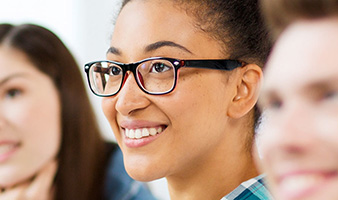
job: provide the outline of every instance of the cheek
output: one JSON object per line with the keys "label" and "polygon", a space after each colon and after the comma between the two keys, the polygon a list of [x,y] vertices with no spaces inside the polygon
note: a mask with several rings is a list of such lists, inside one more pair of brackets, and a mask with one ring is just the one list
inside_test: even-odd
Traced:
{"label": "cheek", "polygon": [[275,142],[275,137],[271,135],[274,133],[269,130],[275,130],[277,129],[272,129],[271,124],[264,120],[265,117],[262,117],[263,120],[261,124],[255,139],[256,144],[256,148],[257,156],[259,159],[265,158],[263,162],[267,162],[267,160],[274,149],[276,143]]}
{"label": "cheek", "polygon": [[104,98],[106,97],[102,98],[101,106],[104,114],[106,118],[107,118],[110,123],[114,120],[116,115],[115,104],[116,102],[110,98]]}
{"label": "cheek", "polygon": [[[214,90],[202,83],[209,83],[204,79],[201,81],[198,80],[194,81],[190,81],[186,84],[182,81],[178,88],[175,91],[170,98],[160,104],[157,104],[160,108],[169,118],[175,130],[173,131],[178,133],[183,132],[181,135],[175,134],[178,140],[185,141],[188,139],[192,142],[188,145],[196,144],[196,146],[201,145],[209,145],[204,141],[209,139],[210,143],[218,141],[220,140],[218,139],[224,137],[224,131],[226,126],[227,116],[226,118],[227,100],[217,91]],[[188,144],[184,143],[186,147]]]}
{"label": "cheek", "polygon": [[325,113],[319,114],[319,111],[318,113],[315,120],[314,129],[315,127],[317,131],[315,132],[319,133],[319,136],[323,138],[327,138],[331,140],[336,142],[338,147],[338,111],[334,113]]}
{"label": "cheek", "polygon": [[13,125],[15,129],[24,131],[22,135],[23,136],[28,135],[24,132],[37,132],[35,131],[29,131],[32,130],[41,130],[45,125],[46,120],[43,120],[46,114],[44,114],[49,112],[49,109],[45,110],[45,106],[39,107],[39,103],[35,102],[35,99],[29,99],[25,98],[27,99],[21,99],[21,100],[10,104],[6,107],[6,111],[9,122]]}
{"label": "cheek", "polygon": [[119,137],[119,129],[117,124],[116,121],[117,112],[115,108],[116,100],[112,98],[102,98],[101,106],[104,114],[108,121],[112,129],[114,134],[115,134],[116,139],[120,138]]}
{"label": "cheek", "polygon": [[255,141],[256,142],[253,146],[253,155],[254,161],[255,163],[258,168],[258,169],[261,173],[265,173],[265,171],[263,167],[263,164],[261,152],[259,152],[259,146],[257,138]]}
{"label": "cheek", "polygon": [[21,110],[21,118],[17,121],[25,127],[23,131],[23,136],[25,139],[25,144],[30,147],[33,151],[37,151],[36,153],[47,159],[46,157],[54,157],[58,151],[61,135],[61,111],[60,104],[56,99],[51,99],[40,101],[36,100]]}
{"label": "cheek", "polygon": [[38,172],[43,166],[57,155],[59,149],[61,137],[61,125],[60,114],[61,114],[59,102],[51,100],[39,101],[36,99],[24,99],[24,100],[11,105],[6,108],[6,112],[11,114],[8,117],[11,134],[15,134],[15,136],[20,143],[20,147],[12,161],[13,162],[8,163],[9,169],[6,176],[10,178],[9,183],[15,183],[26,179]]}

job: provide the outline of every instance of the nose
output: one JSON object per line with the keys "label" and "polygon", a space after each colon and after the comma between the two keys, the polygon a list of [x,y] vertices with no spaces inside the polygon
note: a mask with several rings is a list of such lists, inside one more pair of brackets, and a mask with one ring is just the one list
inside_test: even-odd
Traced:
{"label": "nose", "polygon": [[139,87],[134,77],[132,72],[128,72],[126,75],[123,85],[116,97],[117,98],[115,106],[115,109],[121,114],[125,116],[129,115],[134,112],[138,110],[141,110],[147,107],[150,103],[150,102],[146,96],[148,95],[142,91]]}
{"label": "nose", "polygon": [[[311,110],[307,105],[303,104],[296,104],[287,106],[280,112],[277,120],[273,120],[272,124],[267,126],[267,132],[271,131],[271,144],[272,148],[276,148],[287,154],[300,154],[310,150],[314,147],[317,139],[315,134],[316,130],[314,126],[315,122],[315,113],[311,113],[312,108]],[[269,134],[268,132],[264,134]]]}

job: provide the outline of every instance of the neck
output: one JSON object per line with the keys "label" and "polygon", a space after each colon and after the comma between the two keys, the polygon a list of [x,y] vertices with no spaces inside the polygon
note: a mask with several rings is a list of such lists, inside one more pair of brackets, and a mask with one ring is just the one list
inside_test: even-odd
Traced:
{"label": "neck", "polygon": [[223,133],[224,137],[219,138],[218,143],[213,143],[213,146],[207,151],[191,162],[185,167],[176,173],[166,177],[167,179],[171,200],[203,200],[207,199],[214,200],[218,200],[225,196],[239,186],[243,182],[259,175],[254,162],[252,153],[248,147],[248,142],[253,143],[249,139],[252,127],[246,126],[248,127],[242,125],[247,123],[248,119],[244,117],[240,119],[230,120],[224,128],[225,132]]}
{"label": "neck", "polygon": [[248,154],[229,156],[229,158],[223,154],[223,156],[211,156],[203,162],[198,163],[194,163],[186,169],[179,175],[167,177],[171,200],[195,200],[216,199],[220,199],[240,185],[243,182],[257,176],[258,174],[252,158],[249,152]]}

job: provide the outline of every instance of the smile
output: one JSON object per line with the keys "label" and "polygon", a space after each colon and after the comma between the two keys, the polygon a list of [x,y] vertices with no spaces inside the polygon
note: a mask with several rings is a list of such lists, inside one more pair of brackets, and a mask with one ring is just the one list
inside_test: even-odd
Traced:
{"label": "smile", "polygon": [[4,143],[6,144],[1,144],[0,147],[0,162],[7,160],[16,150],[18,146],[18,144],[8,143],[10,144]]}
{"label": "smile", "polygon": [[303,173],[290,175],[282,178],[279,183],[279,190],[285,198],[286,199],[298,199],[304,196],[311,195],[311,193],[316,191],[322,187],[323,187],[326,182],[333,178],[337,176],[336,172],[323,173],[317,172],[319,173]]}
{"label": "smile", "polygon": [[164,128],[160,127],[156,128],[146,128],[128,129],[126,127],[125,131],[125,135],[127,138],[134,139],[139,139],[150,136],[155,136],[157,134],[161,134],[159,133],[163,132]]}

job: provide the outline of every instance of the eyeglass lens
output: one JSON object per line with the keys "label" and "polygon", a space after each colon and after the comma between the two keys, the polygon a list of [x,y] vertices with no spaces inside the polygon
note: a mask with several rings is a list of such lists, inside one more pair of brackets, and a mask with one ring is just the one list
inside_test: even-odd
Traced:
{"label": "eyeglass lens", "polygon": [[[139,86],[142,89],[150,93],[165,93],[169,91],[174,87],[175,83],[175,68],[171,62],[166,60],[160,59],[155,59],[142,62],[136,68],[136,74],[134,75]],[[95,62],[91,67],[90,65],[89,75],[89,79],[92,89],[96,94],[103,95],[111,95],[117,93],[122,85],[124,77],[124,71],[121,66],[108,61]]]}

